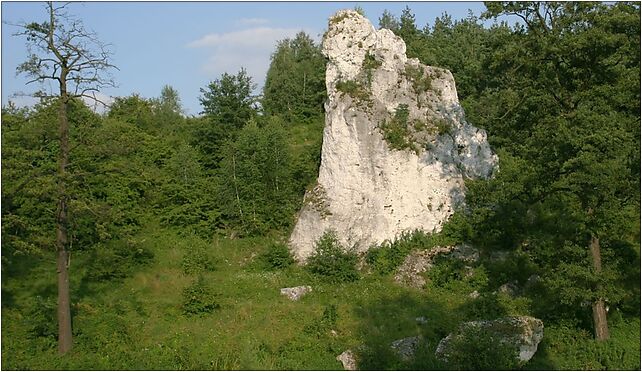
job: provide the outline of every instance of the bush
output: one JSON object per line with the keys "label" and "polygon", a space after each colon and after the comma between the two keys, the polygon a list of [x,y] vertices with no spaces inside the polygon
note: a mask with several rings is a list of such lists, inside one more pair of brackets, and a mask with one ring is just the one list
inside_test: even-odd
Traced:
{"label": "bush", "polygon": [[388,144],[392,149],[401,150],[408,149],[416,152],[417,150],[412,138],[411,132],[408,125],[409,112],[407,104],[400,104],[396,109],[394,117],[389,121],[383,121],[380,126],[384,138]]}
{"label": "bush", "polygon": [[193,249],[185,253],[182,259],[181,265],[184,273],[188,275],[197,274],[204,272],[214,271],[215,265],[213,260],[208,254],[205,248],[199,247],[194,247]]}
{"label": "bush", "polygon": [[182,293],[183,297],[182,310],[185,315],[202,315],[207,314],[220,307],[216,300],[216,296],[211,287],[206,284],[203,276],[198,276],[200,277],[190,285],[185,288]]}
{"label": "bush", "polygon": [[282,269],[286,268],[290,266],[295,262],[288,248],[285,244],[278,243],[274,243],[269,246],[267,251],[261,255],[259,259],[261,262],[263,267],[267,269]]}
{"label": "bush", "polygon": [[450,368],[458,370],[511,370],[516,369],[519,365],[519,360],[516,355],[518,351],[516,346],[501,342],[498,342],[496,334],[490,330],[481,328],[471,327],[464,331],[460,337],[454,337],[450,343],[448,349],[448,364]]}
{"label": "bush", "polygon": [[30,335],[31,334],[36,337],[41,337],[50,338],[53,340],[57,339],[58,332],[56,315],[57,317],[57,306],[55,298],[44,298],[40,296],[35,296],[33,302],[29,304],[28,310],[29,326]]}
{"label": "bush", "polygon": [[314,321],[304,327],[304,332],[308,334],[314,335],[318,337],[322,336],[331,329],[335,327],[338,319],[337,304],[332,304],[325,307],[322,315],[320,319]]}
{"label": "bush", "polygon": [[356,254],[352,252],[347,252],[339,243],[336,233],[332,231],[327,231],[319,240],[316,244],[315,254],[309,258],[306,268],[312,273],[320,276],[332,283],[357,281],[359,278],[359,274],[356,268],[358,258]]}
{"label": "bush", "polygon": [[395,242],[386,241],[378,246],[374,246],[370,248],[366,256],[366,262],[378,273],[384,275],[392,272],[398,268],[403,262],[407,255],[413,250],[426,250],[438,245],[443,245],[444,239],[435,234],[427,234],[421,231],[415,231],[411,233],[403,233]]}
{"label": "bush", "polygon": [[153,252],[147,248],[129,240],[116,240],[118,241],[109,242],[106,246],[100,245],[94,250],[92,259],[86,274],[87,279],[99,281],[125,278],[130,275],[136,267],[147,264],[153,260],[154,256]]}

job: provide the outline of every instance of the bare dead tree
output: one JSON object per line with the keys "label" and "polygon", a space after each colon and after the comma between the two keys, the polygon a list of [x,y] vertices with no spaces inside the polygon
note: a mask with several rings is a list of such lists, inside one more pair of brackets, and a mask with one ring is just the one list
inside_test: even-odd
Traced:
{"label": "bare dead tree", "polygon": [[52,83],[59,88],[58,92],[40,90],[32,95],[42,98],[55,98],[59,103],[58,119],[60,150],[58,160],[58,203],[56,217],[56,241],[58,288],[58,299],[59,353],[63,354],[72,349],[72,339],[69,278],[69,249],[67,204],[69,198],[67,187],[70,148],[68,115],[70,103],[73,99],[84,97],[106,106],[106,104],[95,95],[103,88],[116,86],[109,70],[117,68],[110,63],[111,53],[108,49],[109,45],[101,43],[94,32],[87,31],[80,20],[69,15],[66,11],[67,3],[56,7],[53,2],[46,2],[46,8],[48,19],[40,23],[36,22],[17,24],[20,29],[14,36],[26,37],[29,58],[17,67],[17,72],[27,75],[30,79],[27,84],[37,83],[44,87],[46,83]]}

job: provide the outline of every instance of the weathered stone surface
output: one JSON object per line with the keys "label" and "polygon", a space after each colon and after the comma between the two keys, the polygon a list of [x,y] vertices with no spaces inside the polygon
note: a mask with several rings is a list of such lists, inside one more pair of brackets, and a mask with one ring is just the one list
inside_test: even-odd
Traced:
{"label": "weathered stone surface", "polygon": [[508,282],[503,284],[498,288],[498,292],[501,293],[505,294],[511,297],[514,297],[518,295],[520,291],[517,281],[511,281],[513,282]]}
{"label": "weathered stone surface", "polygon": [[391,342],[391,347],[394,351],[398,353],[402,360],[407,361],[411,360],[415,355],[417,349],[421,340],[421,336],[416,336],[412,337],[409,337]]}
{"label": "weathered stone surface", "polygon": [[460,339],[464,337],[475,337],[482,328],[493,333],[495,340],[499,343],[508,344],[514,346],[519,363],[524,363],[531,359],[536,352],[539,342],[542,340],[544,327],[542,320],[528,316],[520,316],[518,317],[509,317],[501,318],[491,321],[475,321],[462,323],[457,331],[442,339],[438,345],[436,351],[436,356],[442,360],[448,362],[449,354],[453,351],[450,344],[456,339]]}
{"label": "weathered stone surface", "polygon": [[422,317],[416,317],[415,320],[418,324],[426,324],[428,323],[428,319],[424,316],[420,316]]}
{"label": "weathered stone surface", "polygon": [[285,296],[294,301],[296,301],[300,299],[303,295],[312,291],[312,287],[308,286],[296,286],[298,287],[281,288],[280,293]]}
{"label": "weathered stone surface", "polygon": [[[442,225],[464,201],[464,177],[490,177],[498,161],[488,145],[485,132],[467,123],[458,100],[452,73],[444,69],[421,65],[417,59],[407,59],[404,41],[388,30],[376,30],[368,20],[354,11],[344,10],[330,18],[328,30],[323,41],[323,52],[328,58],[326,81],[328,95],[320,170],[316,187],[307,193],[290,240],[293,254],[301,262],[313,253],[315,243],[326,230],[335,230],[342,244],[361,252],[387,239],[392,240],[404,231],[421,230],[429,232],[440,230]],[[408,137],[414,149],[394,149],[384,138],[382,124],[393,117],[406,104]]]}
{"label": "weathered stone surface", "polygon": [[354,354],[351,350],[346,350],[338,356],[337,355],[336,360],[340,361],[342,363],[344,370],[351,371],[356,371],[357,369],[357,365],[356,358]]}
{"label": "weathered stone surface", "polygon": [[429,250],[415,251],[411,252],[397,270],[394,277],[395,282],[407,286],[415,288],[421,288],[427,283],[421,274],[432,269],[434,259],[439,255],[443,255],[462,260],[465,262],[473,262],[479,258],[479,252],[471,246],[462,244],[463,245],[440,247],[435,247]]}

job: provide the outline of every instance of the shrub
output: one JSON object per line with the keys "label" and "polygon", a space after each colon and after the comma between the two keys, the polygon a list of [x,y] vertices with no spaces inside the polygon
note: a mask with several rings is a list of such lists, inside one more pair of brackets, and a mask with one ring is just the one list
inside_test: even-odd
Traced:
{"label": "shrub", "polygon": [[285,244],[278,243],[274,243],[269,246],[267,251],[260,256],[260,260],[263,266],[267,269],[282,269],[286,268],[290,266],[295,262],[288,248]]}
{"label": "shrub", "polygon": [[460,370],[512,370],[517,368],[519,363],[517,356],[517,348],[513,345],[497,341],[497,336],[493,331],[482,328],[471,327],[466,329],[460,337],[454,337],[448,347],[448,364],[450,368]]}
{"label": "shrub", "polygon": [[370,93],[358,82],[353,80],[348,80],[346,81],[339,81],[336,85],[336,89],[341,92],[345,94],[349,95],[355,99],[357,103],[371,103]]}
{"label": "shrub", "polygon": [[392,272],[398,268],[403,262],[407,255],[413,250],[422,250],[429,249],[438,245],[444,245],[445,239],[439,234],[427,234],[418,230],[411,233],[407,232],[402,234],[395,242],[386,241],[378,246],[374,246],[370,248],[366,256],[366,262],[378,273],[384,275]]}
{"label": "shrub", "polygon": [[87,279],[99,281],[125,278],[130,275],[137,266],[143,265],[152,261],[154,257],[153,252],[147,248],[139,244],[129,240],[116,240],[107,244],[106,246],[100,245],[94,250],[92,259],[86,274]]}
{"label": "shrub", "polygon": [[184,315],[202,315],[207,314],[220,307],[216,300],[216,296],[211,287],[206,284],[203,277],[199,276],[193,283],[185,288],[182,293],[183,299],[182,308]]}
{"label": "shrub", "polygon": [[388,144],[393,149],[400,150],[409,149],[417,151],[412,138],[408,123],[409,112],[407,104],[400,104],[396,109],[394,117],[389,121],[384,120],[380,126],[384,138]]}
{"label": "shrub", "polygon": [[329,281],[334,283],[355,281],[359,279],[359,275],[356,266],[358,259],[357,255],[352,252],[347,252],[338,241],[336,233],[332,231],[325,232],[316,244],[315,254],[309,258],[306,266],[307,270],[314,274],[318,275]]}
{"label": "shrub", "polygon": [[36,337],[42,337],[56,339],[58,332],[56,314],[57,316],[57,307],[55,299],[51,298],[44,298],[40,296],[36,296],[28,308],[29,328],[30,334]]}
{"label": "shrub", "polygon": [[411,82],[414,90],[416,94],[420,94],[429,90],[432,89],[432,79],[429,75],[425,73],[423,67],[415,67],[408,65],[405,68],[405,74]]}
{"label": "shrub", "polygon": [[188,275],[197,274],[204,272],[212,271],[216,268],[214,262],[205,249],[201,247],[194,247],[193,249],[185,253],[182,259],[181,265],[184,273]]}
{"label": "shrub", "polygon": [[338,319],[337,304],[332,304],[325,307],[322,315],[319,319],[315,320],[309,324],[304,327],[304,332],[308,334],[315,335],[318,337],[322,336],[331,329],[335,327]]}

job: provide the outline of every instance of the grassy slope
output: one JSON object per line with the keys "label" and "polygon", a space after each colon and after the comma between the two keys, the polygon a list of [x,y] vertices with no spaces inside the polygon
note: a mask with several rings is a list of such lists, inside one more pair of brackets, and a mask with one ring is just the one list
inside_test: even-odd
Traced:
{"label": "grassy slope", "polygon": [[[365,345],[362,369],[437,369],[442,367],[432,355],[438,341],[456,327],[459,322],[477,317],[473,301],[467,295],[477,286],[471,282],[452,281],[443,287],[430,286],[425,290],[407,289],[394,284],[390,276],[365,275],[357,282],[337,285],[325,284],[298,267],[274,271],[261,270],[255,263],[257,255],[264,251],[270,241],[266,238],[232,240],[221,238],[208,243],[194,236],[182,237],[172,230],[161,230],[152,224],[136,238],[156,254],[153,262],[136,270],[132,275],[122,280],[91,282],[82,279],[92,257],[81,254],[74,256],[72,263],[72,280],[75,346],[69,357],[61,358],[56,355],[55,330],[55,267],[52,259],[33,261],[26,267],[15,267],[12,273],[3,273],[2,332],[2,369],[293,369],[338,370],[342,365],[334,359],[345,349]],[[607,361],[610,368],[639,368],[639,320],[630,325],[624,320],[611,329],[617,351],[602,355],[589,334],[561,328],[547,330],[540,352],[526,368],[598,368]],[[182,291],[197,275],[185,275],[180,265],[183,257],[199,246],[204,247],[216,263],[216,270],[201,274],[215,289],[221,308],[204,316],[185,316],[181,311]],[[392,340],[419,334],[426,336],[424,347],[415,363],[402,364],[387,347]],[[307,284],[314,286],[313,292],[294,303],[279,294],[279,288]],[[321,322],[323,311],[333,304],[337,306],[338,317],[334,325]],[[520,301],[503,298],[506,314],[527,310]],[[414,320],[424,315],[429,323],[419,326]],[[45,300],[34,303],[37,295]],[[336,337],[329,332],[336,329]],[[638,361],[637,367],[629,360]],[[35,337],[35,333],[47,335]]]}

